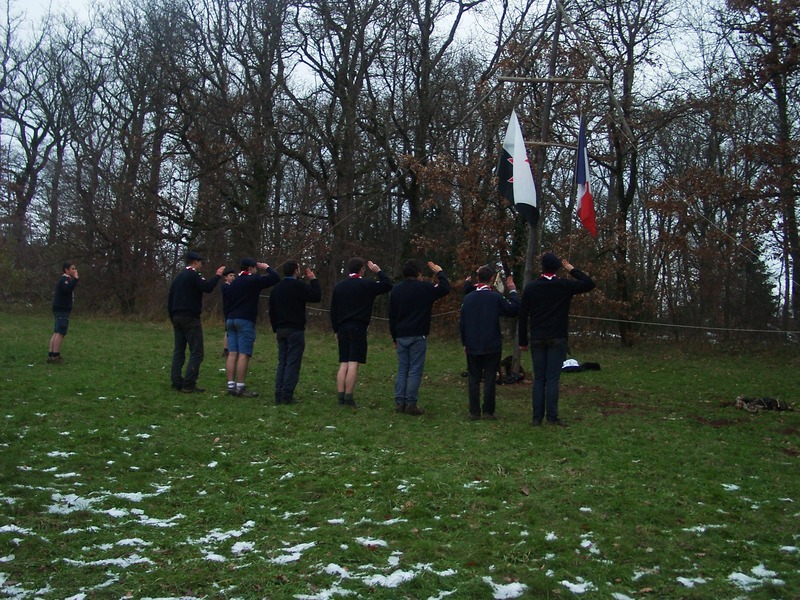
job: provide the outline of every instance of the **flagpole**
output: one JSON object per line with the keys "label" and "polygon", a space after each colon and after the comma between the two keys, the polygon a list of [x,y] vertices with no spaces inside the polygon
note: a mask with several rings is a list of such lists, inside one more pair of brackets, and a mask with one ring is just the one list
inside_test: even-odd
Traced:
{"label": "flagpole", "polygon": [[[576,206],[572,206],[570,209],[570,214],[568,236],[568,246],[567,261],[572,262],[571,250],[572,248],[572,238],[574,223],[576,216],[575,210]],[[573,176],[571,182],[569,199],[576,198],[577,184],[576,177]],[[577,151],[576,152],[573,173],[577,173],[579,158],[578,154],[580,151],[580,143],[578,143]],[[583,118],[582,111],[579,111],[579,130]]]}

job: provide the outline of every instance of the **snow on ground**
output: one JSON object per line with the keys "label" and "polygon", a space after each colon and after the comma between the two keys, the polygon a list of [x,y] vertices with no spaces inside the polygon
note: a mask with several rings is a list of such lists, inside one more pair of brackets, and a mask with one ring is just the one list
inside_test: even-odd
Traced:
{"label": "snow on ground", "polygon": [[[294,596],[299,600],[322,600],[350,596],[362,597],[368,588],[399,589],[422,575],[438,578],[440,590],[427,600],[442,600],[459,592],[455,579],[459,570],[431,564],[407,564],[402,550],[381,538],[357,535],[355,530],[368,526],[391,528],[414,527],[406,517],[375,519],[367,515],[332,516],[310,524],[307,510],[279,512],[276,508],[264,507],[267,512],[264,522],[246,521],[234,529],[213,528],[198,537],[183,537],[183,544],[196,548],[198,561],[219,562],[236,569],[244,561],[283,565],[301,563],[305,571],[327,576],[328,586],[313,593]],[[90,514],[86,527],[65,530],[59,535],[102,534],[107,541],[109,528],[131,524],[161,529],[182,527],[188,518],[183,513],[154,519],[146,514],[148,500],[171,492],[172,484],[158,483],[143,491],[104,491],[79,494],[81,474],[52,467],[38,472],[53,477],[53,488],[48,488],[50,503],[42,506],[42,513],[65,515],[80,511]],[[124,537],[104,544],[87,545],[83,550],[91,559],[79,556],[58,558],[63,568],[103,570],[102,579],[90,587],[78,590],[70,598],[81,600],[118,583],[126,569],[137,567],[151,568],[157,565],[148,554],[160,546],[144,537]],[[543,544],[548,550],[570,542],[584,565],[592,562],[608,564],[601,549],[609,540],[597,540],[593,531],[584,531],[576,540],[558,530],[535,530],[527,523],[506,523],[495,535],[512,535],[519,539],[518,545],[539,550]],[[554,571],[548,564],[557,558],[556,552],[546,552],[529,568],[531,581],[545,577],[574,596],[596,594],[602,585],[619,587],[619,582],[592,582],[574,574]],[[335,547],[325,544],[326,565],[314,562],[320,554],[317,540],[309,539],[315,531],[325,527],[339,531],[343,537],[338,547],[344,553],[354,543],[374,551],[378,564],[342,566],[336,562]],[[784,586],[779,574],[761,563],[745,572],[733,571],[726,580],[744,593],[765,585]],[[493,599],[512,599],[524,596],[530,588],[524,581],[509,581],[487,574],[480,579]],[[306,539],[265,543],[270,518],[299,521],[301,517],[304,525],[293,530]],[[26,588],[24,582],[12,581],[0,571],[0,595],[17,599],[49,596],[50,590]],[[19,547],[28,538],[38,537],[37,532],[10,522],[0,524],[0,533],[17,536],[10,541]],[[630,571],[631,595],[641,586],[635,582],[649,575],[662,575],[658,566],[638,567]],[[674,575],[674,580],[686,589],[707,585],[709,578],[687,573]],[[463,481],[461,493],[479,492],[491,488],[489,480]],[[701,535],[712,529],[724,528],[725,524],[695,524],[678,530],[685,533]],[[417,484],[398,479],[395,489],[401,494],[409,494]],[[58,461],[72,457],[76,453],[54,450],[46,453],[47,457]],[[303,474],[282,470],[276,474],[276,482],[285,482]],[[587,520],[593,519],[596,511],[590,506],[580,506],[577,510]],[[14,506],[17,499],[2,490],[0,505]],[[0,556],[0,569],[16,560],[14,552]],[[778,551],[789,554],[799,553],[797,545],[778,545]],[[723,490],[733,493],[742,491],[739,484],[722,483]],[[106,516],[103,528],[91,523],[91,515]],[[615,600],[630,600],[630,595],[612,591],[609,596]],[[18,465],[19,472],[33,472],[30,466]],[[215,470],[220,464],[213,460],[204,467]],[[130,434],[137,439],[146,440],[151,434]],[[209,492],[201,489],[197,493],[199,499],[207,496]],[[493,575],[495,566],[486,564],[486,572]],[[115,506],[120,500],[137,506]],[[464,515],[450,514],[450,520],[462,519]],[[183,473],[181,479],[191,479],[195,474]],[[227,593],[235,598],[236,590],[234,585]],[[780,502],[795,502],[790,498],[781,498]],[[127,553],[119,557],[120,548],[125,548]],[[353,488],[353,484],[343,484],[346,490]],[[334,459],[340,453],[328,453]]]}

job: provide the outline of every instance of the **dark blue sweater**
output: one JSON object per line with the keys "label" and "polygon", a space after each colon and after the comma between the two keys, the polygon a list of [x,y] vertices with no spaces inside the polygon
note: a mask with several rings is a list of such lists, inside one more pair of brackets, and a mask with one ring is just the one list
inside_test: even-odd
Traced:
{"label": "dark blue sweater", "polygon": [[543,276],[528,283],[523,292],[518,329],[519,346],[529,346],[529,339],[538,340],[568,338],[568,316],[572,297],[577,294],[588,292],[596,286],[594,282],[588,275],[574,268],[570,274],[576,279],[570,279],[555,277],[549,279]]}
{"label": "dark blue sweater", "polygon": [[168,313],[171,320],[175,314],[200,318],[202,310],[202,294],[211,292],[220,280],[219,275],[207,280],[193,268],[187,267],[174,279],[170,289],[168,301]]}
{"label": "dark blue sweater", "polygon": [[430,332],[432,309],[434,302],[450,293],[450,286],[443,271],[437,273],[438,283],[411,278],[405,280],[394,286],[389,299],[389,316],[390,332],[393,340],[402,337],[427,336]]}
{"label": "dark blue sweater", "polygon": [[63,274],[59,279],[55,287],[52,309],[55,312],[71,312],[73,305],[73,292],[78,283],[78,279]]}
{"label": "dark blue sweater", "polygon": [[356,323],[366,326],[370,323],[375,298],[379,295],[387,293],[391,290],[393,284],[391,278],[382,271],[377,272],[378,281],[356,277],[351,277],[336,284],[332,296],[330,314],[332,327],[335,333],[343,323]]}
{"label": "dark blue sweater", "polygon": [[225,293],[228,307],[227,319],[241,319],[256,322],[258,314],[258,307],[260,291],[276,284],[280,279],[279,275],[272,267],[268,267],[265,275],[251,274],[243,271],[228,287]]}
{"label": "dark blue sweater", "polygon": [[310,280],[308,284],[296,278],[286,277],[277,284],[271,292],[269,299],[269,316],[273,331],[284,328],[305,330],[306,318],[306,302],[320,302],[322,295],[320,283],[316,278]]}
{"label": "dark blue sweater", "polygon": [[461,340],[467,354],[484,355],[502,352],[502,335],[500,325],[500,316],[515,317],[519,311],[519,300],[516,291],[510,292],[508,299],[492,288],[484,289],[479,288],[465,296],[461,309],[460,324],[460,330]]}

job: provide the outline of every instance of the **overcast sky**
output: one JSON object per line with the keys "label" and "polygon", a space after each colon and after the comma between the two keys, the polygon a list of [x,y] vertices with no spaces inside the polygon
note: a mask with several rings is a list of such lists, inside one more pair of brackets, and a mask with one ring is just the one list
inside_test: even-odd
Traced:
{"label": "overcast sky", "polygon": [[43,17],[49,9],[54,13],[60,13],[66,11],[71,12],[75,12],[79,15],[85,15],[92,0],[0,0],[1,5],[10,2],[12,9],[12,13],[20,14],[25,13],[28,21],[37,21]]}

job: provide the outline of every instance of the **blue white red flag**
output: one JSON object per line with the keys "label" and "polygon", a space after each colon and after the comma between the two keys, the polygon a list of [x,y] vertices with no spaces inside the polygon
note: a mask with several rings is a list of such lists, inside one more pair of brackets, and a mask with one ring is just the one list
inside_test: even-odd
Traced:
{"label": "blue white red flag", "polygon": [[531,227],[536,227],[539,219],[539,214],[536,191],[530,164],[527,154],[521,128],[515,111],[512,111],[503,145],[498,167],[499,185],[499,191],[501,195],[514,204],[519,214],[523,216]]}
{"label": "blue white red flag", "polygon": [[585,122],[581,119],[579,132],[578,155],[576,175],[577,191],[577,215],[583,226],[590,232],[593,237],[596,237],[596,221],[592,195],[590,187],[588,161],[587,145],[585,131]]}

